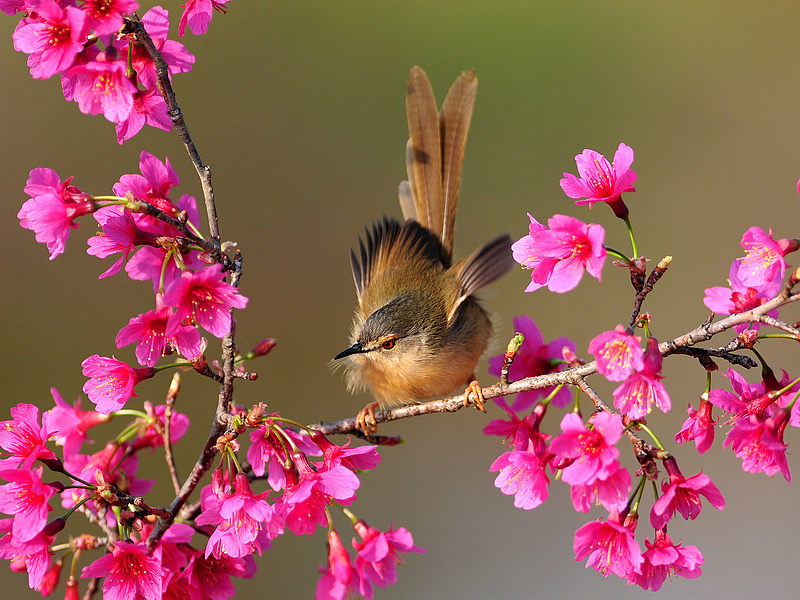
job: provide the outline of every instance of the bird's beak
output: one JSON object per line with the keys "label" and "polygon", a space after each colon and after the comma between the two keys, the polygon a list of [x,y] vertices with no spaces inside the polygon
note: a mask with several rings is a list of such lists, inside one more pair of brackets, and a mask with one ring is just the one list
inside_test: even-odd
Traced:
{"label": "bird's beak", "polygon": [[356,343],[342,351],[335,356],[334,356],[333,360],[337,360],[353,354],[367,352],[368,350],[363,347],[360,343],[356,342]]}

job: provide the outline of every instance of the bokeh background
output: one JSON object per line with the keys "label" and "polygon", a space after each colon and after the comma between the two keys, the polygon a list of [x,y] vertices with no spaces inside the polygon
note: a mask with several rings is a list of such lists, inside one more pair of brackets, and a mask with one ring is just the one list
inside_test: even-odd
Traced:
{"label": "bokeh background", "polygon": [[[426,68],[440,100],[460,70],[474,68],[481,83],[464,168],[455,250],[462,256],[498,232],[527,233],[527,211],[542,221],[557,211],[605,225],[608,244],[628,249],[626,231],[605,206],[578,209],[558,188],[562,171],[574,171],[574,156],[587,146],[611,156],[621,140],[634,148],[638,192],[627,197],[643,254],[654,260],[673,254],[673,266],[647,302],[656,336],[664,340],[691,329],[707,317],[702,289],[723,284],[743,231],[750,226],[773,227],[778,238],[798,236],[797,180],[800,175],[800,9],[795,2],[485,2],[453,1],[314,2],[301,0],[288,3],[232,2],[227,16],[214,16],[209,35],[182,39],[198,60],[193,72],[174,80],[181,104],[202,157],[212,166],[223,238],[237,241],[246,258],[242,289],[251,301],[239,316],[238,342],[244,350],[267,335],[279,339],[274,352],[254,365],[260,380],[236,385],[238,403],[262,402],[304,423],[353,415],[369,398],[349,396],[328,362],[347,342],[354,296],[346,252],[365,225],[385,214],[399,216],[395,187],[404,176],[404,97],[408,69],[416,63]],[[200,196],[199,184],[176,136],[149,129],[121,147],[103,117],[89,118],[62,99],[58,80],[33,81],[10,39],[16,18],[0,18],[2,84],[0,90],[2,214],[2,414],[19,401],[51,407],[50,385],[72,400],[82,392],[81,360],[95,353],[133,360],[132,346],[118,351],[112,342],[118,329],[152,304],[150,287],[121,276],[97,281],[105,266],[85,253],[85,239],[96,230],[89,218],[72,234],[65,254],[53,262],[16,219],[28,170],[49,165],[87,191],[106,193],[122,173],[135,173],[142,149],[170,159],[183,180],[178,192]],[[406,445],[384,449],[381,467],[363,476],[355,512],[375,527],[406,526],[428,555],[411,555],[395,587],[377,591],[376,598],[569,598],[590,592],[600,597],[633,598],[647,594],[612,576],[607,580],[573,560],[572,532],[604,513],[575,514],[564,484],[553,481],[550,501],[532,512],[521,511],[494,488],[488,467],[504,448],[480,430],[499,410],[483,415],[471,410],[398,422],[380,429],[404,437]],[[659,596],[751,598],[795,589],[798,491],[779,477],[747,474],[719,440],[707,457],[670,440],[703,388],[706,374],[689,358],[673,357],[663,367],[675,410],[650,421],[689,476],[702,468],[724,493],[728,505],[721,514],[706,504],[696,522],[673,521],[669,533],[705,553],[704,575],[696,581],[667,581]],[[523,293],[529,273],[515,270],[485,295],[498,320],[497,354],[513,332],[512,316],[529,313],[548,338],[571,336],[583,354],[590,338],[628,318],[632,296],[626,273],[608,263],[601,284],[589,277],[571,294]],[[282,536],[262,558],[256,579],[237,582],[238,598],[311,598],[325,553],[324,533],[310,537]],[[179,470],[186,474],[205,436],[217,393],[213,383],[187,373],[178,406],[193,418],[193,429],[178,451]],[[774,366],[798,375],[796,345],[781,339],[762,346]],[[155,454],[141,464],[160,481],[151,503],[169,503],[170,489],[162,460]],[[140,385],[140,399],[162,401],[169,379],[162,378]],[[11,597],[24,597],[25,579],[2,568],[0,578]],[[120,430],[122,423],[112,423],[96,440]],[[559,417],[554,411],[545,426],[555,433]],[[350,538],[346,519],[338,520],[344,539]],[[633,456],[622,448],[624,463],[633,468]],[[596,380],[597,389],[609,395],[611,387]],[[180,8],[167,4],[177,24]],[[794,429],[786,434],[793,447],[798,438]],[[478,373],[488,382],[484,360]]]}

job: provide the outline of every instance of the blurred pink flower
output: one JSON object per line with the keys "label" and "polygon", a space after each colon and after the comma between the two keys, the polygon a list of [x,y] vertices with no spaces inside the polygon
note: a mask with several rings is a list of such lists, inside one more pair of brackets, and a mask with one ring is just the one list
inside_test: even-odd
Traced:
{"label": "blurred pink flower", "polygon": [[358,574],[351,562],[349,554],[335,529],[329,529],[328,534],[328,565],[324,568],[320,566],[319,570],[322,576],[318,582],[315,596],[315,600],[345,600],[358,594],[360,583]]}
{"label": "blurred pink flower", "polygon": [[402,555],[412,552],[425,553],[425,550],[414,545],[413,538],[410,532],[402,527],[396,529],[392,527],[386,532],[382,532],[370,526],[360,519],[354,526],[355,530],[361,538],[360,542],[354,538],[352,543],[358,553],[355,559],[355,567],[359,576],[360,584],[360,593],[364,598],[371,599],[373,595],[372,583],[382,588],[397,582],[396,568],[397,564],[402,564]]}

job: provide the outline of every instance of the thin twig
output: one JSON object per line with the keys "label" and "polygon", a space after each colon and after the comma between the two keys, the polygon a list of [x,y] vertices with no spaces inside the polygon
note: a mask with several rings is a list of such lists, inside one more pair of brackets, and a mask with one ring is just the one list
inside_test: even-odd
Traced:
{"label": "thin twig", "polygon": [[670,265],[672,260],[672,256],[666,256],[654,268],[642,288],[635,296],[634,305],[628,326],[629,328],[633,327],[639,315],[644,301],[647,295],[652,291],[654,286],[658,281],[666,272]]}
{"label": "thin twig", "polygon": [[163,436],[165,452],[165,458],[176,495],[180,493],[180,485],[173,453],[171,438],[171,417],[173,413],[173,408],[178,394],[180,390],[180,373],[176,372],[173,376],[165,401],[164,426]]}

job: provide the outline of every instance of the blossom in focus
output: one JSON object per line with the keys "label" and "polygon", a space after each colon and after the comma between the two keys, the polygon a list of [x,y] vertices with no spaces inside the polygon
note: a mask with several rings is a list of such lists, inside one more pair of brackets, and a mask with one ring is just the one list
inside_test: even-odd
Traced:
{"label": "blossom in focus", "polygon": [[49,536],[41,532],[28,541],[23,541],[16,538],[12,531],[12,519],[1,519],[0,524],[0,558],[12,561],[12,568],[17,571],[24,569],[28,574],[28,584],[31,589],[38,590],[51,565],[50,546],[54,540],[54,536]]}
{"label": "blossom in focus", "polygon": [[202,35],[206,33],[214,11],[224,13],[228,10],[225,6],[229,0],[189,0],[183,5],[184,11],[181,16],[179,24],[179,37],[183,38],[187,25],[194,35]]}
{"label": "blossom in focus", "polygon": [[345,600],[358,594],[360,584],[358,574],[351,562],[349,554],[344,546],[338,533],[335,529],[329,529],[328,534],[328,565],[324,568],[320,567],[321,577],[318,582],[315,596],[315,600]]}
{"label": "blossom in focus", "polygon": [[570,495],[575,511],[586,513],[590,511],[592,504],[597,504],[601,505],[610,512],[615,511],[621,511],[626,507],[631,489],[631,479],[627,469],[618,464],[616,469],[607,469],[603,478],[598,478],[590,484],[574,484],[570,486]]}
{"label": "blossom in focus", "polygon": [[751,227],[743,234],[740,244],[745,251],[745,256],[737,259],[734,263],[738,278],[744,285],[759,289],[765,286],[775,285],[780,286],[787,268],[787,264],[784,255],[798,249],[798,240],[792,240],[784,239],[774,240],[771,228],[768,233],[758,227]]}
{"label": "blossom in focus", "polygon": [[187,270],[165,290],[164,303],[175,308],[175,312],[169,319],[166,330],[166,336],[173,337],[186,319],[202,327],[216,337],[221,338],[230,332],[232,319],[230,309],[235,308],[242,309],[246,307],[248,299],[239,293],[238,289],[223,280],[222,268],[220,264],[214,264],[195,272]]}
{"label": "blossom in focus", "polygon": [[130,14],[136,11],[139,3],[135,0],[85,0],[83,7],[87,14],[88,28],[93,29],[95,33],[100,35],[114,33],[118,31],[123,25],[122,15]]}
{"label": "blossom in focus", "polygon": [[615,445],[622,436],[623,427],[620,415],[604,411],[596,414],[591,418],[592,428],[587,428],[577,413],[566,413],[561,422],[562,433],[553,439],[550,444],[550,451],[563,465],[563,480],[570,485],[590,485],[599,479],[604,480],[614,474],[619,467],[618,461],[619,451]]}
{"label": "blossom in focus", "polygon": [[662,495],[654,502],[650,515],[650,523],[656,530],[664,527],[677,511],[686,519],[695,519],[699,514],[702,507],[700,495],[705,496],[709,503],[719,510],[723,510],[725,506],[725,501],[719,490],[709,477],[701,472],[688,478],[684,477],[680,470],[673,456],[662,461],[669,477],[669,483],[662,481]]}
{"label": "blossom in focus", "polygon": [[625,381],[636,371],[641,371],[644,367],[644,358],[638,338],[632,335],[620,324],[614,330],[601,333],[589,342],[588,351],[596,357],[598,371],[604,375],[609,381]]}
{"label": "blossom in focus", "polygon": [[396,570],[397,564],[402,564],[402,555],[412,552],[425,553],[425,550],[414,545],[413,538],[410,532],[402,527],[396,529],[392,527],[386,532],[382,532],[370,526],[361,519],[353,526],[360,537],[361,541],[353,539],[353,545],[358,553],[354,561],[360,582],[359,594],[370,600],[373,596],[372,584],[382,588],[395,583],[397,579]]}
{"label": "blossom in focus", "polygon": [[[509,370],[509,381],[516,381],[524,378],[558,371],[565,367],[562,357],[562,350],[565,346],[574,352],[576,348],[575,342],[565,337],[558,338],[545,344],[542,334],[532,318],[524,315],[513,318],[514,330],[524,335],[524,340]],[[554,385],[544,388],[521,392],[516,397],[512,405],[512,411],[522,411],[530,409],[538,400],[546,397],[555,389]],[[489,373],[499,377],[503,366],[504,354],[489,358]],[[561,408],[570,402],[570,390],[565,386],[556,395],[551,402]]]}
{"label": "blossom in focus", "polygon": [[115,541],[111,551],[82,569],[81,578],[103,578],[103,598],[107,600],[127,600],[131,598],[140,598],[144,600],[161,600],[161,567],[160,552],[148,555],[146,542]]}
{"label": "blossom in focus", "polygon": [[36,168],[31,171],[24,190],[30,197],[22,206],[17,215],[21,227],[34,231],[36,241],[45,244],[50,252],[50,260],[63,253],[71,229],[79,227],[74,219],[97,210],[95,204],[86,193],[71,185],[71,177],[62,183],[57,173],[50,168]]}
{"label": "blossom in focus", "polygon": [[[285,459],[285,445],[271,428],[266,425],[250,432],[250,445],[247,451],[247,459],[256,475],[260,477],[267,475],[267,481],[273,490],[278,491],[285,488],[286,480],[282,465]],[[290,438],[300,451],[307,455],[318,456],[322,453],[318,445],[312,443],[307,435],[302,435],[291,430],[285,428],[281,434]]]}
{"label": "blossom in focus", "polygon": [[112,47],[92,55],[90,59],[80,60],[61,76],[65,99],[77,102],[81,113],[92,115],[103,114],[108,121],[115,123],[127,119],[133,104],[133,96],[137,89],[136,85],[126,76],[127,63]]}
{"label": "blossom in focus", "polygon": [[20,403],[10,409],[11,420],[0,422],[0,447],[4,450],[5,460],[1,461],[4,467],[16,467],[29,470],[36,459],[52,460],[56,459],[55,454],[46,446],[47,440],[56,433],[44,419],[42,425],[39,424],[39,410],[37,406],[24,403]]}
{"label": "blossom in focus", "polygon": [[736,419],[735,423],[729,431],[723,444],[723,448],[730,447],[736,456],[742,460],[742,469],[752,473],[763,472],[769,476],[780,472],[789,483],[791,479],[787,458],[788,444],[783,441],[784,431],[790,417],[789,411],[782,407],[773,415],[765,419],[760,418],[754,414]]}
{"label": "blossom in focus", "polygon": [[602,155],[593,150],[587,149],[575,157],[579,177],[565,172],[559,183],[562,189],[569,198],[577,199],[576,205],[589,204],[590,206],[597,202],[605,202],[611,205],[618,217],[623,218],[627,215],[627,208],[624,208],[624,216],[617,213],[624,205],[621,200],[621,194],[627,192],[636,192],[633,183],[637,180],[637,175],[630,167],[634,158],[633,149],[621,142],[616,152],[612,164]]}
{"label": "blossom in focus", "polygon": [[[703,301],[704,305],[717,314],[723,314],[728,315],[745,312],[756,308],[775,297],[780,289],[781,283],[780,277],[757,287],[749,286],[742,281],[738,275],[739,263],[735,260],[731,266],[728,279],[730,287],[717,286],[705,289],[705,295]],[[760,322],[737,324],[734,329],[739,333],[747,329],[757,330],[762,326]],[[777,318],[779,310],[773,309],[765,314]]]}
{"label": "blossom in focus", "polygon": [[546,472],[547,463],[542,461],[534,452],[529,450],[516,450],[503,453],[494,461],[489,470],[491,472],[500,471],[493,484],[504,494],[514,496],[514,507],[526,510],[530,510],[544,503],[549,496],[548,488],[550,481]]}
{"label": "blossom in focus", "polygon": [[684,546],[680,543],[675,544],[664,529],[657,529],[653,544],[646,537],[645,542],[646,549],[643,555],[644,561],[641,566],[641,573],[630,578],[629,582],[651,591],[658,591],[666,579],[673,574],[688,579],[698,578],[702,573],[701,567],[704,562],[703,555],[696,546]]}
{"label": "blossom in focus", "polygon": [[136,342],[136,348],[135,353],[139,364],[151,367],[155,366],[159,359],[166,354],[169,349],[173,348],[190,361],[196,359],[202,354],[203,346],[199,332],[195,327],[179,324],[174,330],[172,335],[168,338],[166,334],[167,323],[173,311],[167,305],[129,319],[129,324],[121,329],[118,333],[115,341],[118,348]]}
{"label": "blossom in focus", "polygon": [[118,143],[122,144],[139,133],[145,124],[167,131],[171,131],[172,125],[167,106],[163,98],[155,88],[146,90],[137,90],[132,97],[132,107],[126,118],[116,120],[116,132]]}
{"label": "blossom in focus", "polygon": [[682,445],[688,441],[694,440],[698,453],[702,454],[709,450],[714,441],[715,427],[719,419],[714,420],[712,411],[713,406],[709,400],[704,395],[697,410],[689,403],[687,411],[689,416],[684,422],[680,431],[675,434],[675,441]]}
{"label": "blossom in focus", "polygon": [[32,77],[40,79],[46,79],[69,68],[73,63],[77,55],[83,50],[87,35],[86,12],[72,5],[62,6],[54,0],[27,0],[29,10],[35,11],[35,15],[21,21],[12,36],[15,50],[30,54],[28,64]]}
{"label": "blossom in focus", "polygon": [[49,498],[55,494],[57,490],[42,481],[43,467],[30,469],[8,469],[0,470],[0,479],[10,482],[0,486],[0,511],[7,514],[13,515],[12,533],[18,541],[27,542],[36,537],[44,528],[47,523],[48,513],[52,508],[49,503]]}
{"label": "blossom in focus", "polygon": [[635,370],[632,375],[613,391],[614,401],[614,406],[630,419],[639,420],[649,414],[654,404],[664,413],[668,412],[671,407],[671,400],[664,386],[660,381],[663,377],[660,372],[662,365],[662,356],[659,351],[657,339],[650,337],[644,356],[642,368]]}
{"label": "blossom in focus", "polygon": [[578,285],[585,271],[599,280],[606,257],[606,250],[603,244],[605,232],[600,225],[592,224],[588,225],[575,218],[563,215],[555,215],[548,220],[548,228],[538,222],[528,213],[530,220],[529,233],[512,244],[513,259],[525,268],[532,270],[532,279],[525,291],[530,292],[545,286],[553,292],[562,293],[572,290]]}
{"label": "blossom in focus", "polygon": [[130,397],[136,396],[134,389],[135,385],[144,380],[153,377],[155,373],[154,369],[149,367],[135,369],[112,357],[102,357],[96,354],[87,358],[81,363],[83,375],[90,378],[83,386],[83,391],[96,406],[97,411],[106,415],[122,408]]}
{"label": "blossom in focus", "polygon": [[606,521],[598,520],[586,524],[576,531],[573,542],[573,548],[576,562],[587,558],[586,567],[591,567],[605,577],[610,572],[629,580],[636,574],[641,572],[641,567],[644,560],[639,546],[634,537],[636,523],[635,519],[628,519],[624,524],[618,512],[612,512]]}

